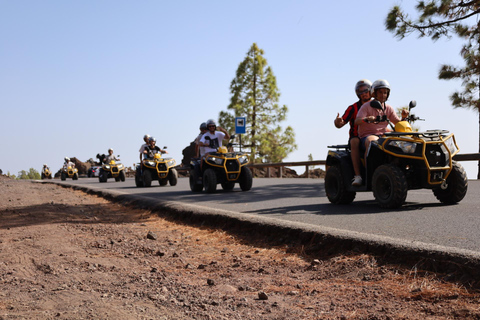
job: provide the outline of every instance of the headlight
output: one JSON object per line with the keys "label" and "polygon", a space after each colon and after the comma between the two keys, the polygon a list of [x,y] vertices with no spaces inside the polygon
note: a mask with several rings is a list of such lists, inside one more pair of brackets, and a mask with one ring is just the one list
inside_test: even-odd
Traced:
{"label": "headlight", "polygon": [[121,165],[120,163],[117,167],[119,168],[117,169],[122,169],[123,167],[122,163]]}
{"label": "headlight", "polygon": [[401,149],[404,153],[411,154],[415,153],[416,147],[417,147],[417,143],[416,143],[405,141],[404,141],[393,140],[389,142],[389,145],[397,147]]}
{"label": "headlight", "polygon": [[170,167],[175,166],[175,160],[171,159],[173,160],[171,160],[167,162],[167,166]]}
{"label": "headlight", "polygon": [[110,165],[105,165],[104,167],[105,169],[110,170]]}
{"label": "headlight", "polygon": [[153,166],[155,166],[155,162],[153,161],[148,161],[145,163],[149,166],[155,167]]}
{"label": "headlight", "polygon": [[210,160],[211,161],[218,165],[222,165],[224,161],[225,160],[221,158],[211,157]]}
{"label": "headlight", "polygon": [[245,154],[244,156],[242,156],[237,160],[241,163],[239,164],[242,164],[248,163],[248,158]]}
{"label": "headlight", "polygon": [[452,155],[456,153],[455,152],[459,151],[458,150],[454,142],[453,136],[451,136],[451,137],[446,140],[445,139],[445,144],[449,150]]}

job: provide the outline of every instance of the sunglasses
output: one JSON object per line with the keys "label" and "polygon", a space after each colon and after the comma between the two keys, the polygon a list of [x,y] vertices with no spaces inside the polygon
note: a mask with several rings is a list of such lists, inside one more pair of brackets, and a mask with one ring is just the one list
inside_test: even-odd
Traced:
{"label": "sunglasses", "polygon": [[211,127],[215,127],[215,125],[209,125],[208,127],[210,128]]}
{"label": "sunglasses", "polygon": [[369,91],[369,89],[365,89],[361,91],[356,92],[360,95],[366,93],[370,92]]}

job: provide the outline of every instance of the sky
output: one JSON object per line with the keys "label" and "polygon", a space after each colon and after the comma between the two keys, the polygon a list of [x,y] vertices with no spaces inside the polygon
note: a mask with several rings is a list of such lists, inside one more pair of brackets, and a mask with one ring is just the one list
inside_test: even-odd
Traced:
{"label": "sky", "polygon": [[[158,147],[168,146],[169,155],[181,163],[182,151],[197,136],[200,123],[212,118],[218,120],[219,111],[226,111],[231,95],[229,87],[237,69],[254,42],[264,51],[264,56],[276,77],[280,95],[279,104],[288,106],[287,119],[280,125],[294,127],[298,149],[289,154],[285,161],[307,161],[310,153],[315,160],[325,160],[330,145],[347,143],[349,126],[337,130],[333,124],[334,118],[357,99],[353,88],[359,79],[387,79],[391,86],[389,102],[394,108],[407,106],[410,100],[418,101],[413,113],[426,120],[417,124],[421,129],[446,129],[454,133],[461,153],[478,153],[479,120],[477,111],[453,108],[448,96],[462,88],[459,81],[438,80],[438,70],[443,63],[463,67],[464,63],[459,54],[463,41],[455,37],[436,41],[411,35],[400,41],[384,28],[385,17],[394,5],[399,5],[415,17],[415,1],[381,0],[364,1],[272,0],[139,1],[107,0],[98,1],[30,0],[0,0],[0,170],[13,174],[33,168],[41,172],[42,164],[48,164],[56,173],[66,156],[85,161],[112,148],[128,167],[137,161],[143,135],[150,134],[156,138]],[[476,162],[462,162],[470,179],[476,178]],[[304,167],[296,167],[300,174]]]}

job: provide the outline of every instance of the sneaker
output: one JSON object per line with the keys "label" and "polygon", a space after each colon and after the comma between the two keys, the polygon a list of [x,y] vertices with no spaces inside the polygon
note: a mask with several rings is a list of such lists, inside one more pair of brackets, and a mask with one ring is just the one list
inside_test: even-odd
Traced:
{"label": "sneaker", "polygon": [[362,184],[362,177],[360,176],[354,176],[353,180],[352,181],[352,186],[361,186]]}

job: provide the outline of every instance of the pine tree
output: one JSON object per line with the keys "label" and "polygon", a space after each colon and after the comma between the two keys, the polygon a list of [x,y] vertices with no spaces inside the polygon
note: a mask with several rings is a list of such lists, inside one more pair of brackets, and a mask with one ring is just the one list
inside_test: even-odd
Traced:
{"label": "pine tree", "polygon": [[219,115],[219,124],[231,133],[235,127],[235,117],[246,116],[246,133],[242,138],[242,143],[245,147],[250,148],[252,162],[280,162],[291,152],[296,149],[294,129],[289,126],[284,130],[278,123],[285,120],[288,109],[286,105],[281,106],[278,104],[280,93],[277,87],[276,78],[271,68],[267,64],[267,60],[263,57],[264,51],[254,43],[249,50],[245,59],[240,63],[236,73],[236,77],[231,81],[230,89],[232,96],[227,111],[221,111]]}
{"label": "pine tree", "polygon": [[[460,53],[465,62],[465,66],[460,68],[444,64],[439,71],[439,79],[449,80],[454,79],[462,80],[464,92],[454,92],[450,98],[454,108],[463,108],[476,109],[479,114],[479,153],[480,151],[480,101],[479,97],[480,91],[480,56],[479,52],[480,44],[480,22],[477,17],[480,12],[480,0],[471,1],[455,0],[431,0],[427,2],[419,1],[416,6],[419,16],[416,21],[412,21],[407,14],[403,12],[399,6],[393,6],[387,17],[385,23],[387,30],[394,32],[396,37],[403,39],[407,34],[416,33],[421,37],[429,37],[435,41],[442,37],[450,37],[454,34],[466,40],[466,44],[462,48]],[[479,160],[477,178],[480,179],[480,162]],[[478,19],[468,19],[476,16]],[[462,23],[471,23],[469,25]]]}

